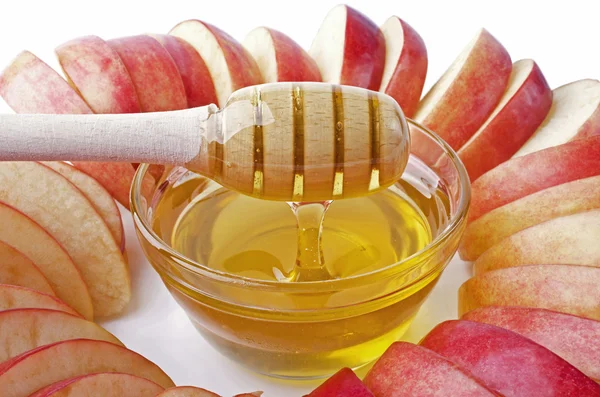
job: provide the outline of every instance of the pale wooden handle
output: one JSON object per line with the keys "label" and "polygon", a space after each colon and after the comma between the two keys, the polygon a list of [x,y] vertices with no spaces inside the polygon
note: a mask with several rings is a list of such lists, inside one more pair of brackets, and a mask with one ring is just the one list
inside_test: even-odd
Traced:
{"label": "pale wooden handle", "polygon": [[109,161],[141,162],[163,164],[185,164],[198,155],[206,134],[206,122],[210,114],[217,110],[214,105],[179,111],[137,114],[112,114],[94,115],[6,114],[0,115],[0,161],[40,160]]}

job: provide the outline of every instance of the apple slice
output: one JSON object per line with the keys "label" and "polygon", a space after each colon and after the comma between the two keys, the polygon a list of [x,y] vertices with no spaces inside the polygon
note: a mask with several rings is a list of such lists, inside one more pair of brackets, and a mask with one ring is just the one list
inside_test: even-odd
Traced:
{"label": "apple slice", "polygon": [[118,53],[131,77],[143,112],[157,112],[184,109],[188,107],[186,93],[181,76],[173,59],[167,51],[155,38],[145,35],[138,35],[110,40],[106,43]]}
{"label": "apple slice", "polygon": [[106,224],[88,199],[70,182],[60,174],[39,163],[33,162],[1,162],[0,167],[0,200],[25,213],[54,236],[72,257],[90,291],[96,315],[103,316],[119,313],[130,300],[131,292],[128,268],[119,248]]}
{"label": "apple slice", "polygon": [[504,93],[511,73],[512,66],[510,56],[504,47],[486,30],[482,29],[463,50],[450,67],[423,98],[414,116],[415,120],[439,135],[455,150],[460,149],[476,132],[480,128],[496,106]]}
{"label": "apple slice", "polygon": [[199,388],[190,386],[181,386],[177,387],[171,388],[157,395],[156,397],[220,397],[219,395],[204,389]]}
{"label": "apple slice", "polygon": [[424,347],[432,350],[465,368],[481,380],[490,388],[507,397],[520,396],[600,396],[600,386],[569,363],[542,346],[514,332],[492,325],[463,320],[450,320],[438,325],[419,343]]}
{"label": "apple slice", "polygon": [[598,382],[600,381],[600,322],[581,317],[556,312],[542,309],[514,307],[495,307],[491,306],[474,310],[464,315],[462,319],[489,324],[510,330],[528,338],[552,351]]}
{"label": "apple slice", "polygon": [[514,157],[519,157],[540,150],[568,142],[569,140],[600,134],[600,80],[584,79],[564,85],[555,89],[552,108],[541,126],[535,133],[519,150]]}
{"label": "apple slice", "polygon": [[45,294],[35,290],[19,286],[0,284],[0,311],[6,311],[14,309],[24,309],[35,308],[61,311],[76,316],[81,316],[76,311],[54,296]]}
{"label": "apple slice", "polygon": [[374,397],[373,393],[367,388],[351,369],[347,368],[343,368],[328,379],[318,387],[305,397],[335,397],[342,396],[365,397]]}
{"label": "apple slice", "polygon": [[318,82],[322,81],[319,69],[316,63],[308,54],[308,53],[288,36],[276,30],[264,27],[259,27],[249,32],[244,41],[243,45],[256,61],[263,79],[264,83],[299,81],[314,81]]}
{"label": "apple slice", "polygon": [[30,395],[29,397],[66,397],[89,396],[116,397],[128,396],[137,397],[154,397],[165,389],[161,386],[149,380],[139,377],[127,374],[119,373],[96,373],[82,376],[61,381],[48,386]]}
{"label": "apple slice", "polygon": [[514,62],[507,89],[496,107],[486,121],[460,149],[458,153],[466,168],[472,181],[491,169],[511,158],[535,131],[549,112],[552,102],[552,92],[540,69],[534,61],[528,59]]}
{"label": "apple slice", "polygon": [[504,239],[483,253],[474,264],[475,274],[480,274],[491,270],[528,265],[546,264],[591,266],[600,268],[600,246],[598,242],[600,238],[600,210],[597,209],[556,218],[525,229]]}
{"label": "apple slice", "polygon": [[135,88],[128,72],[118,54],[102,39],[96,36],[86,36],[69,41],[56,48],[55,52],[62,68],[70,82],[77,90],[92,110],[96,113],[137,113],[141,111]]}
{"label": "apple slice", "polygon": [[197,107],[212,104],[216,104],[218,101],[213,81],[208,68],[206,64],[197,51],[187,42],[177,37],[168,35],[151,35],[158,40],[172,57],[176,65],[183,82],[187,98],[188,107]]}
{"label": "apple slice", "polygon": [[459,316],[480,307],[491,306],[508,306],[535,307],[600,320],[600,268],[586,266],[564,265],[529,265],[490,271],[476,276],[463,283],[459,290]]}
{"label": "apple slice", "polygon": [[504,239],[524,229],[558,217],[586,211],[600,207],[600,176],[595,176],[566,183],[548,188],[522,198],[497,208],[487,213],[468,225],[464,234],[459,251],[463,260],[475,260],[487,250]]}
{"label": "apple slice", "polygon": [[242,45],[226,33],[212,25],[198,20],[189,20],[179,23],[168,33],[186,41],[194,47],[206,63],[216,90],[219,106],[223,107],[232,92],[244,87],[262,83],[260,71],[255,61]]}
{"label": "apple slice", "polygon": [[13,247],[5,243],[0,240],[0,284],[6,284],[26,287],[50,295],[55,296],[53,289],[43,274],[29,258]]}
{"label": "apple slice", "polygon": [[61,341],[81,338],[107,341],[122,346],[124,345],[113,335],[95,323],[61,311],[45,309],[14,309],[0,312],[0,363],[41,346]]}
{"label": "apple slice", "polygon": [[80,273],[71,258],[57,240],[32,219],[14,208],[0,201],[0,240],[14,247],[32,260],[48,281],[57,297],[76,310],[87,319],[93,319],[93,310],[91,298],[87,287]]}
{"label": "apple slice", "polygon": [[467,371],[451,361],[426,348],[406,342],[395,342],[386,351],[369,371],[364,380],[365,385],[372,391],[375,396],[416,396],[420,395],[439,396],[496,396],[496,394],[485,387],[484,384]]}
{"label": "apple slice", "polygon": [[18,55],[14,61],[5,69],[0,77],[0,95],[13,110],[20,113],[77,113],[85,114],[93,113],[85,102],[68,84],[63,78],[45,63],[30,52],[24,51]]}
{"label": "apple slice", "polygon": [[358,11],[345,5],[338,5],[329,11],[312,43],[308,53],[317,62],[323,82],[355,86],[377,91],[381,85],[386,56],[386,44],[383,34],[374,22]]}
{"label": "apple slice", "polygon": [[420,100],[427,73],[428,61],[426,46],[420,35],[407,23],[396,16],[392,16],[380,27],[385,39],[386,54],[382,80],[379,90],[393,97],[401,107],[406,117],[412,117],[416,111]]}
{"label": "apple slice", "polygon": [[0,364],[0,394],[4,397],[25,397],[42,388],[60,381],[89,374],[115,372],[133,375],[147,379],[165,388],[174,386],[172,380],[155,364],[135,352],[109,342],[84,339],[75,339],[42,346],[29,351]]}
{"label": "apple slice", "polygon": [[547,188],[580,179],[600,175],[600,135],[583,139],[575,140],[565,144],[535,152],[528,155],[510,160],[489,171],[476,180],[472,185],[472,198],[469,216],[469,222],[474,221],[483,215],[497,208],[521,198]]}
{"label": "apple slice", "polygon": [[108,191],[95,179],[80,171],[72,166],[62,162],[42,162],[42,164],[61,174],[79,189],[88,199],[106,223],[116,241],[120,246],[123,252],[125,248],[125,238],[121,216],[118,208],[114,200]]}

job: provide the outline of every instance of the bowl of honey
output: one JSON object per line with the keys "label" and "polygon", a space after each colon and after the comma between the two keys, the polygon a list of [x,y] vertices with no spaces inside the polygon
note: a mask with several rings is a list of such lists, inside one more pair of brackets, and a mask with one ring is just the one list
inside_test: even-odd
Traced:
{"label": "bowl of honey", "polygon": [[300,379],[325,377],[344,367],[358,368],[376,359],[395,341],[400,340],[456,251],[465,226],[470,197],[470,180],[456,153],[436,135],[411,120],[407,120],[412,143],[410,158],[401,179],[388,188],[366,196],[315,203],[292,203],[264,200],[237,193],[183,167],[159,167],[143,164],[139,166],[131,191],[131,206],[135,227],[145,255],[200,334],[219,352],[251,370],[274,377]]}

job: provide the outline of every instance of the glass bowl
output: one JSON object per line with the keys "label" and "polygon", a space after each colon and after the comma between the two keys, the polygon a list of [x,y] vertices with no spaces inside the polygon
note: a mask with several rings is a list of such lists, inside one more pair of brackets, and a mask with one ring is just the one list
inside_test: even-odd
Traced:
{"label": "glass bowl", "polygon": [[[180,167],[160,167],[144,164],[138,167],[131,191],[131,209],[137,234],[145,255],[178,303],[184,310],[201,335],[217,350],[234,361],[254,371],[271,376],[300,379],[325,377],[344,367],[358,368],[379,357],[391,343],[401,338],[456,251],[464,230],[470,198],[470,185],[468,176],[456,153],[436,135],[408,119],[412,139],[411,158],[403,179],[425,195],[435,191],[446,197],[443,205],[445,216],[430,217],[429,221],[436,231],[431,242],[424,248],[403,260],[370,272],[344,278],[321,281],[291,283],[253,279],[216,270],[188,258],[171,247],[157,232],[155,219],[158,206],[169,190],[193,178],[200,181],[204,178]],[[180,208],[190,201],[191,197],[179,197],[177,204]],[[200,187],[210,185],[207,179]]]}

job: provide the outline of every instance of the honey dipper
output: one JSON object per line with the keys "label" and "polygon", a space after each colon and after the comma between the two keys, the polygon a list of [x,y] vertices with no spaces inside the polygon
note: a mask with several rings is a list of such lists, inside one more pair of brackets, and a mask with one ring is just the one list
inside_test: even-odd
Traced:
{"label": "honey dipper", "polygon": [[178,111],[137,114],[61,115],[38,114],[0,115],[0,160],[37,160],[116,161],[180,165],[214,180],[225,187],[247,195],[272,200],[309,202],[360,196],[388,187],[399,179],[407,163],[410,143],[407,123],[398,104],[387,95],[358,88],[320,83],[275,83],[244,88],[233,93],[222,111],[213,105]]}

